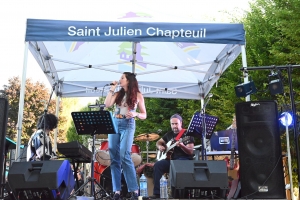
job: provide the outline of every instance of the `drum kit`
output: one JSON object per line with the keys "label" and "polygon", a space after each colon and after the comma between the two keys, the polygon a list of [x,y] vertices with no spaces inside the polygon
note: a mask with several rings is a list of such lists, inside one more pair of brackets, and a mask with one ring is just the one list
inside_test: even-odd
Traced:
{"label": "drum kit", "polygon": [[[107,139],[103,138],[99,138],[101,142],[100,141],[100,145],[99,149],[95,153],[95,158],[97,162],[95,162],[94,167],[94,176],[97,181],[102,185],[103,185],[106,191],[112,191],[112,187],[110,169],[111,161],[109,153],[108,145],[109,143]],[[155,158],[156,156],[157,155],[153,154],[148,155],[149,151],[149,142],[157,140],[159,137],[159,135],[155,133],[145,133],[139,135],[135,137],[135,141],[146,142],[147,164],[148,162],[148,157],[151,158]],[[140,149],[139,145],[135,144],[132,144],[131,151],[131,157],[135,167],[138,167],[142,162],[142,158]],[[122,173],[122,193],[127,193],[127,186],[124,178]]]}

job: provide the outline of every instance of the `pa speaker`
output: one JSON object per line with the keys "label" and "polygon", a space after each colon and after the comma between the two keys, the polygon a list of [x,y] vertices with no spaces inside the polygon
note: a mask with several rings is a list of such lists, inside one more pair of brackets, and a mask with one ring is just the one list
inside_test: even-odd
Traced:
{"label": "pa speaker", "polygon": [[251,81],[247,83],[238,84],[240,85],[235,86],[235,92],[237,97],[246,97],[246,96],[257,92],[257,90],[253,81]]}
{"label": "pa speaker", "polygon": [[6,155],[2,152],[5,152],[5,147],[6,137],[5,139],[7,126],[8,112],[8,103],[7,99],[3,98],[0,98],[0,152],[1,150],[0,157],[0,183],[2,179],[3,181],[3,177],[4,165],[1,163],[4,163],[4,155]]}
{"label": "pa speaker", "polygon": [[241,189],[241,196],[248,198],[265,198],[272,199],[285,198],[285,190],[283,170],[282,156],[277,107],[276,101],[251,101],[249,102],[238,103],[235,105],[236,113],[237,133],[239,148],[240,173]]}
{"label": "pa speaker", "polygon": [[42,199],[45,200],[56,200],[60,199],[64,200],[68,198],[74,187],[75,183],[73,173],[69,161],[65,160],[55,160],[51,161],[25,162],[14,162],[9,170],[8,177],[8,182],[11,189],[15,196],[18,196],[18,200],[23,200],[27,199],[38,200]]}
{"label": "pa speaker", "polygon": [[171,160],[169,177],[173,195],[174,198],[188,198],[186,197],[195,198],[208,198],[208,196],[212,196],[225,197],[225,193],[228,188],[228,180],[226,162],[222,161],[214,161],[184,160]]}

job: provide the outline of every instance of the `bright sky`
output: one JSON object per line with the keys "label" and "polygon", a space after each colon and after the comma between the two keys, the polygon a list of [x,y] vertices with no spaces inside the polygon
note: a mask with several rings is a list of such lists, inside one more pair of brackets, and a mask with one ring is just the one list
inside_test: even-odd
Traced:
{"label": "bright sky", "polygon": [[[249,0],[158,0],[96,0],[8,0],[1,0],[0,4],[1,10],[0,14],[1,20],[1,26],[0,37],[2,41],[1,49],[0,70],[0,90],[3,89],[3,85],[8,83],[8,79],[17,76],[22,77],[25,43],[24,45],[26,22],[26,18],[67,20],[100,21],[111,20],[112,14],[120,13],[120,15],[131,11],[133,12],[156,13],[162,14],[168,18],[177,17],[182,17],[202,22],[215,20],[217,22],[228,22],[228,14],[224,14],[225,11],[236,16],[241,16],[244,10],[247,10],[249,6],[248,4]],[[30,78],[34,81],[39,81],[44,82],[47,87],[51,87],[47,80],[29,51],[28,52],[28,57],[26,78]]]}

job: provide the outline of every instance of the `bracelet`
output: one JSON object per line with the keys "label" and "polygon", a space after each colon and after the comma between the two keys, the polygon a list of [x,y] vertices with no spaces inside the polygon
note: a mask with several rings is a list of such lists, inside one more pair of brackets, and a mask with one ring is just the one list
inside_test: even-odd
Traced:
{"label": "bracelet", "polygon": [[114,91],[113,90],[109,90],[110,93],[114,94]]}
{"label": "bracelet", "polygon": [[135,116],[139,118],[139,114],[141,113],[136,113],[138,114]]}

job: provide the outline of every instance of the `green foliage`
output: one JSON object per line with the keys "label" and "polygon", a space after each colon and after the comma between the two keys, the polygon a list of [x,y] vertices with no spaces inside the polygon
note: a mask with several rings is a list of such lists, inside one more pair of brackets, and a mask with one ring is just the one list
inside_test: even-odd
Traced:
{"label": "green foliage", "polygon": [[[90,135],[78,135],[74,124],[73,120],[71,120],[69,127],[67,131],[66,136],[68,142],[74,141],[78,141],[85,146],[88,147],[88,139],[92,136]],[[81,112],[86,111],[89,111],[88,105],[87,107],[84,107],[78,110]],[[76,111],[77,113],[77,110]]]}
{"label": "green foliage", "polygon": [[[38,118],[43,115],[45,107],[45,103],[48,103],[50,95],[45,85],[39,82],[34,83],[29,79],[26,80],[25,90],[23,115],[22,128],[21,142],[26,145],[32,133],[36,130],[37,122]],[[20,91],[21,82],[18,77],[14,77],[8,80],[8,85],[4,85],[4,93],[8,100],[9,104],[9,108],[7,130],[7,136],[16,141],[17,131],[16,126],[17,128],[18,118],[19,105]],[[48,113],[55,113],[55,100],[51,100],[48,109]]]}

